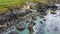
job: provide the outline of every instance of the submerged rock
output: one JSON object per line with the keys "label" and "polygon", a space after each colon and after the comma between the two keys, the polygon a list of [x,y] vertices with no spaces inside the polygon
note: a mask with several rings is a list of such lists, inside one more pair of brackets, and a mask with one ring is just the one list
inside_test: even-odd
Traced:
{"label": "submerged rock", "polygon": [[43,19],[43,21],[46,21],[46,19]]}
{"label": "submerged rock", "polygon": [[19,34],[19,33],[15,31],[12,31],[7,34]]}
{"label": "submerged rock", "polygon": [[56,28],[55,26],[54,31],[58,31],[59,30],[57,26]]}
{"label": "submerged rock", "polygon": [[21,24],[15,28],[17,28],[17,30],[22,31],[25,29],[25,24]]}
{"label": "submerged rock", "polygon": [[43,24],[43,21],[40,21],[41,24]]}

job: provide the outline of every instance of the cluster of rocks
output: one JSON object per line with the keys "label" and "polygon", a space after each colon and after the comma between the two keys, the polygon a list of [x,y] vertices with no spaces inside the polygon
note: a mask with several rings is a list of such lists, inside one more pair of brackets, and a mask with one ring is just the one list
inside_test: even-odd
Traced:
{"label": "cluster of rocks", "polygon": [[26,11],[22,12],[19,11],[21,10],[14,9],[10,9],[12,10],[8,10],[4,15],[3,13],[0,17],[0,28],[1,30],[0,31],[4,29],[4,30],[9,27],[14,25],[17,20],[22,19],[23,19],[23,17],[27,15],[27,14],[31,12]]}
{"label": "cluster of rocks", "polygon": [[35,9],[38,14],[39,12],[39,16],[42,18],[44,18],[45,14],[46,16],[48,12],[46,11],[48,10],[52,10],[51,14],[55,14],[55,11],[59,8],[55,5],[50,6],[47,4],[45,4],[37,2],[29,2],[27,3],[29,7],[30,10],[31,8],[34,12]]}

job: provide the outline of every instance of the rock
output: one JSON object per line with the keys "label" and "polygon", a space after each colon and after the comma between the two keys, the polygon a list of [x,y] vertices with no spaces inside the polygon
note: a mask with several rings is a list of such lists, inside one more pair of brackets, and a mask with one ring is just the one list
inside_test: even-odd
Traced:
{"label": "rock", "polygon": [[32,29],[35,24],[36,26],[36,23],[31,23],[28,25],[28,29],[31,30]]}
{"label": "rock", "polygon": [[46,19],[43,19],[43,21],[46,21]]}
{"label": "rock", "polygon": [[50,13],[52,14],[56,14],[54,10],[53,12]]}
{"label": "rock", "polygon": [[36,10],[42,8],[42,4],[38,2],[34,2],[30,7],[30,9],[32,9]]}
{"label": "rock", "polygon": [[40,9],[38,9],[37,12],[41,15],[45,16],[47,13],[46,14],[46,9],[44,8]]}
{"label": "rock", "polygon": [[15,28],[17,28],[17,30],[22,31],[25,29],[25,24],[21,24]]}
{"label": "rock", "polygon": [[41,24],[44,24],[42,23],[44,22],[40,21]]}
{"label": "rock", "polygon": [[12,31],[7,34],[19,34],[19,33],[15,31]]}
{"label": "rock", "polygon": [[58,7],[54,5],[49,7],[52,9],[50,10],[56,11]]}
{"label": "rock", "polygon": [[49,11],[50,7],[49,5],[45,5],[44,7],[47,11],[48,9]]}
{"label": "rock", "polygon": [[34,20],[36,20],[36,18],[34,17],[31,18]]}
{"label": "rock", "polygon": [[59,30],[57,26],[56,28],[55,26],[54,31],[58,31]]}
{"label": "rock", "polygon": [[35,21],[31,19],[27,19],[26,22],[31,23],[35,23],[32,21]]}
{"label": "rock", "polygon": [[40,18],[44,18],[44,16],[43,15],[39,15]]}
{"label": "rock", "polygon": [[28,26],[28,28],[30,32],[30,34],[33,34],[34,30],[33,31],[33,26],[37,24],[35,23],[30,23]]}
{"label": "rock", "polygon": [[34,14],[33,16],[32,14],[32,20],[36,20],[36,16],[38,16]]}

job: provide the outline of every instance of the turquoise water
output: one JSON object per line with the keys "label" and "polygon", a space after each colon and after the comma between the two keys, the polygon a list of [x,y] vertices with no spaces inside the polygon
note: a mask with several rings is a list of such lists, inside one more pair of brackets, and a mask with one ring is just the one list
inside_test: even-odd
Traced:
{"label": "turquoise water", "polygon": [[[19,33],[20,34],[29,34],[28,25],[28,23],[27,25],[24,21],[23,23],[25,23],[26,28],[22,31],[17,30],[16,27],[17,25],[12,27],[6,31],[9,31],[5,34],[7,34],[12,31],[15,31]],[[18,24],[19,25],[21,22]],[[10,29],[11,29],[11,30],[10,31]]]}

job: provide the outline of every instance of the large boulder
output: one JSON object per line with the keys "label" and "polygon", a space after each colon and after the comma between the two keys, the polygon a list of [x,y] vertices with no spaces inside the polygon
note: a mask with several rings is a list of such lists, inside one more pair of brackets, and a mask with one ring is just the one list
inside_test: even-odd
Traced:
{"label": "large boulder", "polygon": [[25,29],[25,24],[21,24],[15,28],[17,28],[17,30],[22,31]]}

